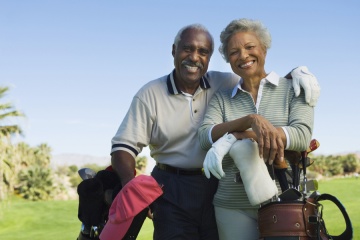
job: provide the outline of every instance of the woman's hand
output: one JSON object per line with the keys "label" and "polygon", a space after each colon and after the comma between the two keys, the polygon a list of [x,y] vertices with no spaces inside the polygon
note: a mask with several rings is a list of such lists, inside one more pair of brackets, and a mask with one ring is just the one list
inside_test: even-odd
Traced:
{"label": "woman's hand", "polygon": [[235,132],[231,133],[236,137],[237,140],[249,139],[253,141],[256,141],[257,143],[257,138],[256,134],[252,131],[244,131],[240,132]]}
{"label": "woman's hand", "polygon": [[270,164],[277,158],[282,162],[284,158],[284,146],[281,134],[276,127],[273,126],[268,120],[261,116],[257,114],[252,114],[248,116],[251,118],[251,127],[254,132],[256,136],[255,140],[258,142],[259,152],[260,157],[264,159],[264,161]]}

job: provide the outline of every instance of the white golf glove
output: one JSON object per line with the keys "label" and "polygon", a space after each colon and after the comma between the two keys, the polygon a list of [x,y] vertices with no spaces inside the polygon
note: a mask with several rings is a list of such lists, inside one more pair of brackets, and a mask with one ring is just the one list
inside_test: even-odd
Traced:
{"label": "white golf glove", "polygon": [[233,143],[237,140],[233,134],[230,134],[226,133],[223,137],[219,138],[216,142],[212,144],[212,146],[207,153],[205,159],[203,163],[204,172],[206,177],[209,179],[210,177],[210,171],[216,178],[220,179],[225,176],[225,174],[222,168],[222,162],[223,158],[229,151]]}
{"label": "white golf glove", "polygon": [[270,199],[274,196],[278,194],[278,190],[276,185],[273,179],[271,178],[267,168],[263,160],[259,156],[258,145],[256,142],[249,139],[245,139],[243,140],[239,140],[234,143],[230,149],[229,153],[238,169],[239,169],[241,178],[250,203],[253,206],[257,205],[265,201]]}
{"label": "white golf glove", "polygon": [[315,106],[320,95],[320,87],[318,83],[317,78],[310,72],[306,66],[301,66],[299,67],[294,69],[291,73],[292,78],[293,78],[292,82],[296,97],[298,97],[300,93],[300,86],[304,89],[306,102],[311,106]]}

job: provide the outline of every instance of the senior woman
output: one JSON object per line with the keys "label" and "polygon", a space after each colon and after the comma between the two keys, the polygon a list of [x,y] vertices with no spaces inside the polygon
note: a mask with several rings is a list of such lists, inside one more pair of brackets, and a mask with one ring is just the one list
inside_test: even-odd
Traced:
{"label": "senior woman", "polygon": [[[283,162],[283,149],[301,151],[306,149],[311,139],[313,124],[313,107],[306,104],[303,92],[296,98],[290,81],[278,76],[275,72],[266,73],[265,68],[266,54],[271,45],[271,35],[261,22],[249,19],[240,19],[231,21],[220,35],[221,45],[219,49],[224,59],[230,63],[233,72],[241,77],[237,86],[231,90],[219,92],[211,99],[203,122],[198,131],[201,147],[206,150],[217,144],[217,140],[222,140],[222,146],[225,150],[223,159],[215,154],[219,158],[220,170],[216,176],[220,179],[218,188],[213,200],[220,239],[224,240],[237,239],[258,239],[259,235],[257,227],[257,210],[260,205],[251,205],[243,182],[233,181],[239,170],[231,156],[227,153],[233,143],[246,142],[248,147],[242,149],[246,152],[248,148],[254,159],[262,159],[269,164]],[[264,174],[258,169],[247,170],[259,175]],[[257,152],[257,157],[252,153]]]}

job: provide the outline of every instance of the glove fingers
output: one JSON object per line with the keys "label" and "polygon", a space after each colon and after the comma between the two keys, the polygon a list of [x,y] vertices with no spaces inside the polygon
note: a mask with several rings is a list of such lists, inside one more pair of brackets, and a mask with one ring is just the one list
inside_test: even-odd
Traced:
{"label": "glove fingers", "polygon": [[312,85],[311,90],[312,88],[311,99],[309,105],[313,107],[315,107],[315,106],[320,95],[320,86],[319,88],[318,84],[314,83],[314,81],[311,82]]}
{"label": "glove fingers", "polygon": [[300,94],[300,86],[298,82],[298,81],[293,80],[293,87],[295,94],[295,95],[297,98]]}
{"label": "glove fingers", "polygon": [[225,174],[222,168],[221,162],[220,164],[219,162],[217,168],[218,166],[217,170],[218,168],[218,172],[221,177],[221,178],[225,176]]}
{"label": "glove fingers", "polygon": [[216,177],[220,180],[225,174],[223,170],[220,162],[216,161],[214,164],[213,171],[213,175]]}
{"label": "glove fingers", "polygon": [[312,90],[310,86],[309,80],[306,80],[302,79],[302,84],[303,82],[302,86],[304,90],[305,94],[305,99],[306,103],[308,103],[309,105],[312,95],[311,97],[312,91]]}
{"label": "glove fingers", "polygon": [[211,172],[213,176],[220,180],[221,178],[221,177],[214,169],[210,169]]}
{"label": "glove fingers", "polygon": [[309,101],[309,105],[312,107],[315,107],[316,106],[318,97],[314,98],[312,98],[310,102]]}
{"label": "glove fingers", "polygon": [[209,180],[210,178],[210,173],[207,167],[207,166],[204,165],[204,171],[205,175]]}

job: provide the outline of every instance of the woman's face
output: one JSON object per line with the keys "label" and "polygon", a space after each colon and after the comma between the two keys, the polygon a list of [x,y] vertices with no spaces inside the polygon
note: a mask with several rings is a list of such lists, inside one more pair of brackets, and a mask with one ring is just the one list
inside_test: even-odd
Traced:
{"label": "woman's face", "polygon": [[254,32],[237,32],[230,37],[228,41],[228,52],[227,52],[230,64],[233,72],[245,79],[251,79],[259,77],[261,79],[266,76],[266,73],[264,67],[265,66],[266,50],[260,42]]}

